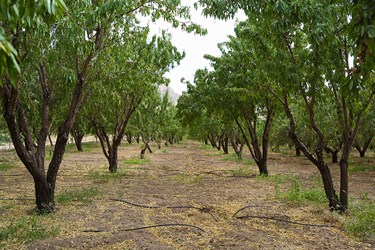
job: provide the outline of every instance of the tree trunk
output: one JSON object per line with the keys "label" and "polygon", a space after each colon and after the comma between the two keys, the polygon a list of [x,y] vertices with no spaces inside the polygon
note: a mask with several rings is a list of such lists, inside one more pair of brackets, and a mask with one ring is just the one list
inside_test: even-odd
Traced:
{"label": "tree trunk", "polygon": [[108,161],[109,163],[109,172],[112,173],[116,173],[118,168],[118,152],[117,147],[113,146],[112,147],[110,150]]}
{"label": "tree trunk", "polygon": [[126,136],[126,138],[129,144],[133,143],[132,142],[132,137],[131,133],[127,133]]}
{"label": "tree trunk", "polygon": [[50,132],[48,135],[49,143],[50,141],[50,146],[53,147],[54,146],[51,136]]}
{"label": "tree trunk", "polygon": [[84,135],[78,130],[76,130],[71,132],[72,136],[73,136],[76,147],[79,152],[83,152],[82,143],[82,142]]}
{"label": "tree trunk", "polygon": [[54,191],[51,187],[56,185],[51,185],[47,182],[45,177],[44,174],[42,175],[33,177],[35,186],[35,191],[36,203],[37,209],[39,213],[50,213],[54,211],[55,209],[54,195]]}
{"label": "tree trunk", "polygon": [[268,174],[267,161],[266,159],[266,161],[262,160],[258,162],[257,163],[260,173],[260,175],[267,176],[268,176],[269,172]]}
{"label": "tree trunk", "polygon": [[350,138],[349,140],[345,139],[344,139],[342,155],[339,163],[340,167],[340,202],[343,208],[345,211],[348,207],[348,168],[349,164],[348,163],[351,147]]}
{"label": "tree trunk", "polygon": [[337,163],[338,161],[338,151],[332,151],[332,163]]}
{"label": "tree trunk", "polygon": [[237,156],[238,156],[238,160],[242,161],[242,153],[244,145],[243,141],[242,141],[238,144],[233,136],[232,136],[230,141],[231,141],[232,148],[233,148]]}
{"label": "tree trunk", "polygon": [[146,147],[142,149],[140,153],[140,157],[141,159],[145,159],[145,152],[147,148]]}
{"label": "tree trunk", "polygon": [[297,146],[295,148],[296,155],[297,157],[301,155],[301,152]]}
{"label": "tree trunk", "polygon": [[337,211],[342,211],[342,206],[335,191],[331,175],[329,168],[326,164],[322,163],[321,164],[321,165],[317,167],[321,175],[323,183],[326,196],[329,202],[329,205],[332,210]]}
{"label": "tree trunk", "polygon": [[139,144],[140,142],[140,135],[137,135],[135,138],[137,143]]}
{"label": "tree trunk", "polygon": [[365,157],[365,154],[370,145],[371,142],[374,136],[372,134],[365,142],[363,147],[362,149],[358,141],[355,142],[355,147],[359,153],[361,158]]}
{"label": "tree trunk", "polygon": [[222,146],[224,153],[224,154],[228,154],[229,153],[228,148],[228,143],[229,139],[228,136],[225,135],[223,140],[222,141]]}

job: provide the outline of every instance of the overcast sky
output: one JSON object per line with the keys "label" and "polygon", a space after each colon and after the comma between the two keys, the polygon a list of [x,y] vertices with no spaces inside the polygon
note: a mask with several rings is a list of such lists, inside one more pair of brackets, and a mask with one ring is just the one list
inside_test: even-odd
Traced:
{"label": "overcast sky", "polygon": [[173,29],[170,25],[163,22],[151,23],[150,28],[152,33],[156,33],[163,29],[168,30],[168,32],[172,34],[172,43],[181,51],[185,51],[186,55],[180,65],[171,70],[166,76],[171,79],[170,85],[176,92],[180,94],[186,89],[186,85],[180,82],[181,78],[193,82],[193,77],[196,70],[205,67],[209,67],[209,62],[202,57],[206,54],[218,56],[221,54],[216,44],[229,40],[227,37],[229,34],[234,35],[234,27],[237,19],[244,20],[245,18],[244,14],[241,14],[233,20],[223,21],[205,17],[201,14],[201,10],[195,10],[193,6],[194,1],[190,0],[182,0],[183,5],[187,5],[191,6],[191,13],[192,21],[200,25],[208,30],[208,34],[204,36],[189,34],[178,29]]}

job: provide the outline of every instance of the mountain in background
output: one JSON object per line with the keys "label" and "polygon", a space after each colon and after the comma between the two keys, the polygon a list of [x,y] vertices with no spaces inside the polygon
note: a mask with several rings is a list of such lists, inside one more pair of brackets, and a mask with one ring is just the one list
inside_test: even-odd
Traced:
{"label": "mountain in background", "polygon": [[180,94],[179,94],[173,90],[173,88],[169,86],[168,87],[164,85],[160,85],[159,87],[159,91],[163,97],[164,96],[168,89],[168,95],[171,102],[176,105],[178,100],[180,96]]}

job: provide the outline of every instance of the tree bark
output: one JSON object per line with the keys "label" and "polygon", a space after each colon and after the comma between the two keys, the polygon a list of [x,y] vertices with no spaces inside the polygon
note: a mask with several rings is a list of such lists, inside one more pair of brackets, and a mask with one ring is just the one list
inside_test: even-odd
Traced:
{"label": "tree bark", "polygon": [[229,139],[227,135],[225,135],[222,140],[222,146],[224,154],[228,154],[229,153],[228,148]]}
{"label": "tree bark", "polygon": [[298,158],[301,154],[301,152],[298,147],[295,147],[296,155]]}
{"label": "tree bark", "polygon": [[82,134],[78,127],[71,129],[71,134],[74,139],[75,144],[77,149],[79,152],[83,152],[82,141],[84,137],[84,136],[83,132]]}
{"label": "tree bark", "polygon": [[129,144],[133,143],[132,142],[132,137],[131,133],[126,133],[126,138]]}
{"label": "tree bark", "polygon": [[358,141],[355,142],[355,147],[359,153],[361,158],[365,157],[365,154],[370,145],[371,142],[374,136],[375,135],[371,135],[365,142],[363,147],[362,149]]}
{"label": "tree bark", "polygon": [[141,159],[145,159],[145,151],[148,149],[146,147],[142,149],[140,153],[140,157]]}
{"label": "tree bark", "polygon": [[108,161],[109,163],[109,172],[112,173],[116,173],[118,169],[118,144],[117,146],[113,145],[110,150]]}
{"label": "tree bark", "polygon": [[37,210],[41,213],[50,213],[54,211],[55,209],[54,195],[54,191],[51,186],[46,180],[44,173],[42,174],[33,176],[35,188],[35,193]]}

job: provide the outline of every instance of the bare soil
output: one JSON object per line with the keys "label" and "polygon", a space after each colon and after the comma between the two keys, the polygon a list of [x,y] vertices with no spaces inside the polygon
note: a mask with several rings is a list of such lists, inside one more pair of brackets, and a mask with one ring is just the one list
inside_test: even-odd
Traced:
{"label": "bare soil", "polygon": [[[57,236],[25,244],[7,242],[7,249],[375,249],[375,242],[361,242],[346,234],[342,229],[342,223],[346,216],[330,213],[327,204],[306,203],[297,205],[275,198],[275,183],[256,178],[257,169],[254,164],[248,165],[234,161],[224,161],[222,153],[208,148],[197,142],[188,141],[181,144],[165,147],[160,150],[154,144],[155,153],[145,155],[149,161],[145,164],[126,164],[122,161],[129,158],[139,157],[140,145],[125,145],[120,148],[119,157],[119,175],[113,178],[106,179],[97,177],[107,172],[107,163],[98,144],[79,154],[72,148],[66,153],[58,176],[56,195],[69,191],[79,191],[85,188],[97,187],[100,194],[94,197],[92,202],[75,201],[67,204],[57,204],[58,210],[53,214],[41,219],[45,225],[58,228],[59,232]],[[34,192],[32,178],[19,162],[16,168],[0,171],[0,229],[5,227],[16,218],[29,215],[34,209]],[[315,187],[319,178],[317,169],[303,157],[296,157],[288,152],[270,154],[270,175],[293,175],[301,179],[304,187]],[[366,192],[370,199],[375,199],[375,173],[371,171],[355,173],[350,176],[350,196],[355,200]],[[239,219],[233,218],[234,213],[245,206],[250,206],[239,212],[238,216],[250,215],[278,219],[257,218]],[[352,161],[375,165],[375,157],[363,159],[353,157]],[[17,161],[14,151],[2,151],[0,156],[12,160]],[[338,172],[338,164],[330,166],[337,186]],[[288,179],[280,187],[282,192],[291,185],[292,179]],[[138,228],[153,225],[165,226],[143,229]],[[315,226],[294,224],[285,221],[311,224]],[[118,201],[113,199],[121,199],[135,204]],[[251,170],[243,173],[239,170]],[[179,208],[166,208],[175,206]],[[179,226],[173,224],[184,224]]]}

